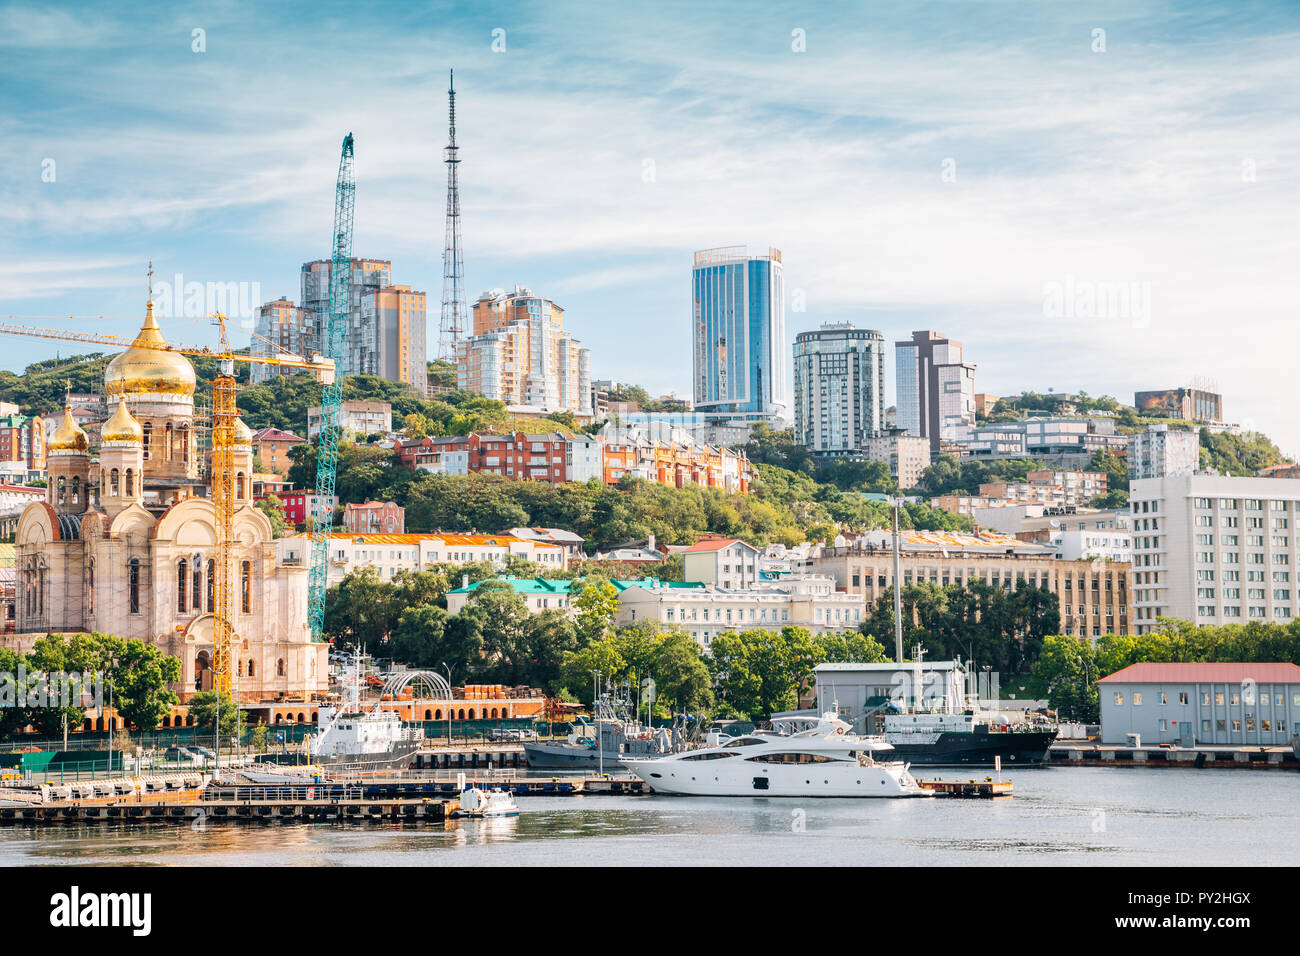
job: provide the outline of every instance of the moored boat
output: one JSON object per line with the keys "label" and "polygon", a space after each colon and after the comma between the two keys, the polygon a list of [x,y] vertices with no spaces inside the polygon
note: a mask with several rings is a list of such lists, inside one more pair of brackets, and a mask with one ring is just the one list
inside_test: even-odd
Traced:
{"label": "moored boat", "polygon": [[828,712],[809,727],[789,734],[760,733],[719,741],[715,746],[654,758],[624,758],[621,763],[658,793],[704,796],[837,797],[901,798],[933,796],[932,792],[920,787],[903,762],[877,758],[891,756],[889,744],[880,738],[851,734],[849,725]]}

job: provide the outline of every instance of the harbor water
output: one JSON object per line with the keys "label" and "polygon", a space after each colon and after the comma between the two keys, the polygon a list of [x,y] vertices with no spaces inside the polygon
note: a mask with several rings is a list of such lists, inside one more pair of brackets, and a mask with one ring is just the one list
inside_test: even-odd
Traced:
{"label": "harbor water", "polygon": [[[0,830],[0,865],[276,865],[872,865],[1217,865],[1262,866],[1300,864],[1300,817],[1294,811],[1298,777],[1286,771],[1046,767],[1014,769],[1015,797],[994,800],[930,799],[891,800],[653,797],[530,797],[519,800],[519,817],[432,824],[313,824],[6,827]],[[970,776],[950,770],[920,776],[947,778]]]}

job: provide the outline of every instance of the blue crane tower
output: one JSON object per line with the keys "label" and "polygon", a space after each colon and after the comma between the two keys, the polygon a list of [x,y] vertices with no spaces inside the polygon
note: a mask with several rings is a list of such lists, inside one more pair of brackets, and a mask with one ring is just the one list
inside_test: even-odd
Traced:
{"label": "blue crane tower", "polygon": [[[312,507],[311,528],[311,555],[309,579],[309,621],[313,640],[320,640],[322,636],[328,573],[330,532],[333,524],[333,501],[336,473],[340,414],[342,395],[341,374],[324,386],[317,453],[316,497]],[[343,140],[336,186],[331,261],[329,277],[329,308],[322,341],[324,355],[342,369],[344,343],[350,309],[350,277],[354,211],[353,136],[349,132]]]}

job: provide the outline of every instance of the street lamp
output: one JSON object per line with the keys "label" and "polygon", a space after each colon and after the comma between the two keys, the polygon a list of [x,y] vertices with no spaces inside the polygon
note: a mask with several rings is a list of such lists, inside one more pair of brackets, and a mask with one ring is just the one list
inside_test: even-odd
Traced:
{"label": "street lamp", "polygon": [[451,676],[452,672],[446,662],[442,662],[442,668],[446,671],[447,677],[448,694],[447,709],[447,735],[448,745],[450,749],[452,743],[451,720],[451,714],[452,692],[451,688],[452,680]]}
{"label": "street lamp", "polygon": [[896,664],[902,665],[903,649],[902,622],[901,617],[901,582],[899,512],[903,499],[899,497],[891,497],[890,502],[892,509],[892,536],[894,585],[893,589],[894,605],[895,657]]}

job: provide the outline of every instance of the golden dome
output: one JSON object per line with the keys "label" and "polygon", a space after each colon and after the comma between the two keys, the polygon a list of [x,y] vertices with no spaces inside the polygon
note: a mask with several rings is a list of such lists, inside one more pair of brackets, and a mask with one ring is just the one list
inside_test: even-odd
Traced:
{"label": "golden dome", "polygon": [[47,447],[47,451],[69,451],[86,452],[88,448],[88,442],[86,434],[75,421],[71,413],[71,405],[66,405],[64,416]]}
{"label": "golden dome", "polygon": [[152,302],[149,302],[143,326],[130,347],[110,361],[105,372],[105,385],[108,396],[152,394],[178,394],[193,397],[196,382],[194,370],[190,362],[181,354],[159,349],[167,344],[153,316]]}
{"label": "golden dome", "polygon": [[237,417],[234,426],[234,444],[237,446],[251,446],[253,434],[250,428],[243,422],[242,418]]}
{"label": "golden dome", "polygon": [[143,437],[143,429],[139,422],[135,420],[126,407],[125,397],[121,397],[115,414],[101,427],[101,442],[132,442],[138,444],[142,443]]}

